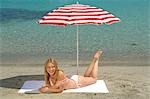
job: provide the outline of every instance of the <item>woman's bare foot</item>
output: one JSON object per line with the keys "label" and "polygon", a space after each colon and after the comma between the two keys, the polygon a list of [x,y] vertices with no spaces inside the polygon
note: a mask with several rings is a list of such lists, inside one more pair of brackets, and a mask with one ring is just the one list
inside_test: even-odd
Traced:
{"label": "woman's bare foot", "polygon": [[94,58],[99,59],[99,58],[103,52],[100,50],[99,50],[95,53]]}

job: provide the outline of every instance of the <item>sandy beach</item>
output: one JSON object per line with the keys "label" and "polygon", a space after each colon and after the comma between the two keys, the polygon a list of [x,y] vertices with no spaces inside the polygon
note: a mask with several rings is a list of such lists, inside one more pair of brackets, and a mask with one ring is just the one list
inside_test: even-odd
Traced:
{"label": "sandy beach", "polygon": [[[149,99],[150,97],[150,67],[148,66],[99,66],[99,72],[98,79],[103,79],[106,83],[107,86],[110,93],[106,94],[97,94],[69,93],[61,94],[63,93],[55,94],[18,94],[18,92],[19,88],[23,85],[24,81],[36,79],[37,80],[42,80],[43,78],[43,66],[30,66],[32,65],[25,66],[21,66],[17,65],[15,66],[0,66],[0,93],[1,99],[49,99],[47,98],[56,99],[76,99],[80,98],[85,99]],[[60,68],[63,68],[68,74],[72,73],[76,73],[76,67],[74,66],[63,66]],[[86,66],[81,66],[79,70],[79,74],[83,74],[83,72],[86,68]]]}
{"label": "sandy beach", "polygon": [[[0,12],[0,99],[150,99],[150,50],[149,17],[149,4],[148,0],[78,0],[80,4],[88,5],[95,9],[100,8],[96,13],[91,7],[91,12],[88,6],[88,11],[84,10],[85,16],[79,14],[78,10],[73,10],[71,14],[67,15],[68,10],[62,18],[60,15],[53,18],[59,22],[59,18],[64,21],[61,22],[69,23],[66,27],[62,26],[52,26],[49,24],[38,24],[40,19],[41,19],[50,12],[54,12],[59,7],[63,7],[67,5],[74,4],[78,1],[75,0],[1,0]],[[64,70],[68,74],[76,74],[76,57],[77,45],[79,46],[79,75],[82,75],[90,61],[91,57],[96,50],[101,49],[105,53],[99,66],[98,80],[104,80],[110,93],[105,94],[81,93],[69,93],[47,94],[18,94],[18,91],[26,80],[43,80],[44,76],[44,70],[43,65],[46,59],[51,57],[57,60],[59,64],[59,68]],[[107,25],[115,17],[114,22],[117,22],[115,18],[118,18],[122,21],[111,25]],[[82,21],[86,23],[76,27],[77,20],[82,23]],[[79,36],[79,45],[77,43],[77,38],[76,31]],[[98,18],[97,15],[103,15]],[[70,25],[72,21],[76,22]],[[83,16],[83,20],[79,18]],[[86,20],[94,20],[90,22]],[[88,13],[93,13],[91,14],[87,15]],[[74,13],[75,15],[71,17]]]}

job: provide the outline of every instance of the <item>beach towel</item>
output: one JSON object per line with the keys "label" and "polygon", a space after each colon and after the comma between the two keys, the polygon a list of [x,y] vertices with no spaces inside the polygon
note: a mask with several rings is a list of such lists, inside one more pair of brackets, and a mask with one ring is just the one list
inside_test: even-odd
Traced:
{"label": "beach towel", "polygon": [[[104,80],[96,80],[98,81],[94,84],[87,86],[75,89],[68,89],[63,91],[63,93],[109,93],[109,92],[105,83]],[[18,92],[19,93],[29,93],[27,94],[38,93],[36,94],[41,93],[37,90],[44,84],[44,81],[34,80],[28,80],[30,81],[26,81]]]}

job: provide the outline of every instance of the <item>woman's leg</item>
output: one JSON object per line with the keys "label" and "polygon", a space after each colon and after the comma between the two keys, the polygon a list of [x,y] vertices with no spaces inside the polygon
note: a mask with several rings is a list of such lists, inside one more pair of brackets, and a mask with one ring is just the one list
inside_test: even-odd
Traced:
{"label": "woman's leg", "polygon": [[96,54],[95,54],[93,59],[90,65],[85,72],[84,76],[79,76],[79,84],[81,84],[81,88],[82,87],[92,84],[96,83],[97,79],[98,69],[98,65],[99,57],[101,56],[102,52],[103,51],[97,51]]}
{"label": "woman's leg", "polygon": [[96,59],[94,57],[91,63],[86,70],[84,74],[85,77],[90,77],[91,75],[91,73],[93,69],[94,65],[96,61]]}
{"label": "woman's leg", "polygon": [[98,68],[98,64],[99,58],[102,53],[102,51],[97,51],[96,54],[95,54],[93,59],[90,65],[86,70],[84,74],[85,77],[97,77]]}
{"label": "woman's leg", "polygon": [[98,58],[95,63],[93,68],[91,72],[91,77],[96,78],[97,80],[98,68],[98,64],[99,58]]}

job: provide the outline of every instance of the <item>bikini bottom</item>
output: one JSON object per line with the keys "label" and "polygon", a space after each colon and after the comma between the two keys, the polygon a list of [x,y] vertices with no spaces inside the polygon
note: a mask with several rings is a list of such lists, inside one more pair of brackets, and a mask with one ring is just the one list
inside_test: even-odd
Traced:
{"label": "bikini bottom", "polygon": [[82,85],[80,84],[79,83],[79,75],[73,75],[69,78],[75,81],[78,88],[79,87]]}

